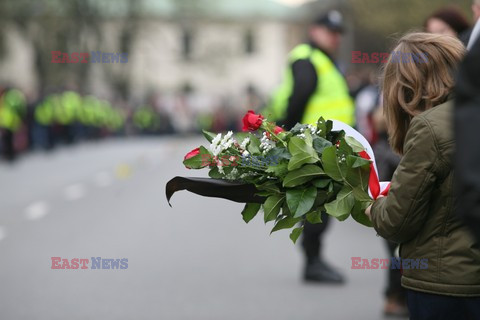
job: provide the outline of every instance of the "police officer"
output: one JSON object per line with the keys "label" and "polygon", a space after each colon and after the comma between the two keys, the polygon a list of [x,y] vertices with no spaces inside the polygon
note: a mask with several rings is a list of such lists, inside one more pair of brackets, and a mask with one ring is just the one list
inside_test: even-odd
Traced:
{"label": "police officer", "polygon": [[2,146],[3,156],[7,161],[13,161],[16,155],[15,151],[14,138],[15,134],[19,131],[22,125],[22,118],[24,118],[26,114],[26,104],[25,97],[22,92],[16,89],[8,89],[0,96],[0,133]]}
{"label": "police officer", "polygon": [[[283,83],[275,93],[266,113],[268,117],[276,120],[289,129],[297,123],[315,124],[320,116],[326,119],[336,119],[354,126],[354,106],[345,80],[335,64],[334,57],[339,47],[344,26],[342,15],[337,10],[332,10],[321,16],[312,23],[309,29],[310,42],[295,47],[289,55],[288,64]],[[304,278],[307,281],[335,283],[343,283],[343,277],[323,260],[321,253],[323,234],[328,226],[329,216],[324,213],[322,219],[323,223],[315,224],[305,223],[302,243],[306,259]]]}

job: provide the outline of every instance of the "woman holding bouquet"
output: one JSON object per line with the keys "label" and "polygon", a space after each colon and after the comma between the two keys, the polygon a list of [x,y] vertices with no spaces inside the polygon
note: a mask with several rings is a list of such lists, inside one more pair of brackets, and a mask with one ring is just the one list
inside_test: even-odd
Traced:
{"label": "woman holding bouquet", "polygon": [[[400,257],[404,262],[427,258],[428,267],[421,269],[403,263],[402,286],[408,289],[408,303],[411,319],[480,319],[480,247],[454,212],[456,201],[454,195],[452,160],[455,146],[453,136],[453,108],[451,92],[454,85],[454,76],[458,63],[462,60],[465,49],[460,41],[450,36],[421,33],[412,33],[403,37],[393,51],[411,54],[412,60],[392,61],[392,56],[385,66],[383,82],[384,110],[387,121],[391,147],[403,157],[393,177],[388,197],[378,198],[366,211],[379,235],[387,239],[400,243]],[[428,59],[413,59],[422,55]]]}

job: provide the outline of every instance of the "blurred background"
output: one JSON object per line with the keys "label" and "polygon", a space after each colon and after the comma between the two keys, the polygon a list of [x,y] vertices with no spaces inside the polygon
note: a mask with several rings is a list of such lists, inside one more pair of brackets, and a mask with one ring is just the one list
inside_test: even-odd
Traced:
{"label": "blurred background", "polygon": [[[188,172],[182,165],[183,155],[205,141],[199,136],[202,129],[218,132],[241,129],[241,117],[249,108],[259,112],[266,106],[283,76],[289,51],[297,45],[308,40],[307,30],[310,22],[323,12],[335,8],[343,14],[346,28],[337,62],[345,76],[354,99],[366,87],[376,87],[381,64],[352,64],[352,51],[388,52],[396,38],[409,30],[423,30],[426,19],[437,9],[453,4],[472,23],[474,19],[471,0],[316,0],[0,0],[0,155],[0,319],[240,319],[381,319],[387,275],[383,270],[351,270],[351,257],[388,258],[389,254],[375,232],[352,222],[334,223],[327,238],[326,254],[347,279],[343,286],[307,285],[301,282],[301,253],[282,231],[272,236],[259,218],[247,226],[241,219],[242,205],[223,200],[203,198],[184,192],[175,195],[170,209],[164,196],[164,185],[173,176],[206,176],[206,171]],[[51,257],[74,258],[128,258],[128,270],[51,270]],[[357,101],[357,126],[374,144],[376,137],[374,123],[362,121],[365,98]],[[53,63],[53,50],[65,53],[90,53],[87,63]],[[92,52],[126,54],[128,61],[92,63]],[[377,103],[366,107],[370,117]],[[373,128],[360,128],[363,122]]]}

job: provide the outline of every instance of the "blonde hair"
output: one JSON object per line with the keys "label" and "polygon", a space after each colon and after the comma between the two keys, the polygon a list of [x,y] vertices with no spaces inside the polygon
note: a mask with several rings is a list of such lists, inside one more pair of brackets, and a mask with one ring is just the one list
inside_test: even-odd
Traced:
{"label": "blonde hair", "polygon": [[384,112],[386,119],[390,145],[396,153],[403,154],[403,147],[406,134],[409,128],[411,119],[422,112],[442,103],[445,102],[454,85],[454,75],[458,64],[462,59],[465,53],[465,47],[458,39],[445,35],[425,33],[409,33],[401,38],[393,51],[397,53],[425,58],[421,59],[407,59],[399,60],[395,54],[390,55],[383,72],[383,92]]}

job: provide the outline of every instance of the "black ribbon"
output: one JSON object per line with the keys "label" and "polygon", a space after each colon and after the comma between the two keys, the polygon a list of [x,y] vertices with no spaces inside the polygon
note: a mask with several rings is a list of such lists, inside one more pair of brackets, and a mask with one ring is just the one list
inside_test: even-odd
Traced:
{"label": "black ribbon", "polygon": [[166,198],[171,208],[170,200],[174,193],[182,190],[186,190],[199,195],[207,197],[213,197],[222,198],[236,202],[245,203],[264,203],[267,198],[255,194],[260,191],[252,184],[247,184],[242,182],[238,182],[219,179],[205,178],[179,177],[177,176],[166,183]]}

